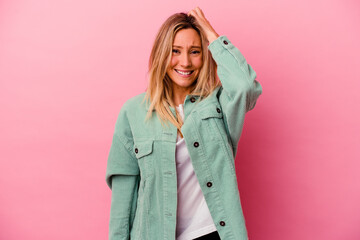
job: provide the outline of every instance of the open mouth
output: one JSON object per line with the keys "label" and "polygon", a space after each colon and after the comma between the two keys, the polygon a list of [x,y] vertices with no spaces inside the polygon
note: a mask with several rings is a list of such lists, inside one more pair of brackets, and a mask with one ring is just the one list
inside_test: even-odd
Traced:
{"label": "open mouth", "polygon": [[179,74],[183,76],[190,76],[194,71],[195,70],[189,71],[182,71],[175,69],[175,71]]}

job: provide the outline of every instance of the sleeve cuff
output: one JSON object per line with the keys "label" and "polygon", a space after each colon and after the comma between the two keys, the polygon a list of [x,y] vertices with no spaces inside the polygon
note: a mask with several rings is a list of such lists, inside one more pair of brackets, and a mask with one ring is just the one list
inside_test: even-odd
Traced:
{"label": "sleeve cuff", "polygon": [[230,41],[225,35],[222,35],[220,36],[209,44],[208,47],[208,49],[213,53],[211,54],[216,54],[221,51],[232,43]]}
{"label": "sleeve cuff", "polygon": [[208,49],[209,49],[211,53],[213,58],[216,62],[216,63],[220,62],[223,58],[224,53],[227,52],[231,54],[237,61],[241,67],[242,67],[246,66],[244,65],[246,62],[245,58],[238,48],[235,47],[231,42],[225,35],[220,35],[217,39],[213,41],[208,45]]}

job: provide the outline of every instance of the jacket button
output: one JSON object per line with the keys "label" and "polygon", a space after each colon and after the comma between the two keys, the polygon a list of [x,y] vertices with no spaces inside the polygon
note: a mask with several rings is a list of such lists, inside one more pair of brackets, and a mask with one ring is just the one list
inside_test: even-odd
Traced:
{"label": "jacket button", "polygon": [[207,187],[211,187],[212,185],[212,183],[211,182],[207,182]]}
{"label": "jacket button", "polygon": [[190,100],[193,104],[196,100],[194,97],[191,97]]}
{"label": "jacket button", "polygon": [[220,113],[222,111],[218,108],[216,108],[217,112]]}
{"label": "jacket button", "polygon": [[197,147],[199,146],[199,143],[198,142],[194,142],[194,146]]}
{"label": "jacket button", "polygon": [[135,153],[138,153],[138,148],[135,148]]}
{"label": "jacket button", "polygon": [[225,226],[225,222],[224,221],[220,221],[220,225],[223,226]]}
{"label": "jacket button", "polygon": [[222,42],[226,45],[228,45],[228,42],[225,40]]}

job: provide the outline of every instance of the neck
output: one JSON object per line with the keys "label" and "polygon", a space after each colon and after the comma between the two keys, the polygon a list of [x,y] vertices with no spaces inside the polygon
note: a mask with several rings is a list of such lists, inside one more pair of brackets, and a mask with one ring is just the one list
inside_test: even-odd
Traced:
{"label": "neck", "polygon": [[191,90],[190,88],[185,88],[187,89],[181,88],[176,88],[176,86],[173,90],[173,101],[176,106],[177,106],[184,103],[185,99],[188,94],[190,94]]}

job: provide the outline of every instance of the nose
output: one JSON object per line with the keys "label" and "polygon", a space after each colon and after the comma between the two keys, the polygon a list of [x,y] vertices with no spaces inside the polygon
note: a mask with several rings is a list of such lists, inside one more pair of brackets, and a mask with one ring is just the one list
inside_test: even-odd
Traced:
{"label": "nose", "polygon": [[192,65],[190,57],[191,56],[187,53],[183,53],[185,54],[182,54],[180,65],[183,67],[190,67]]}

